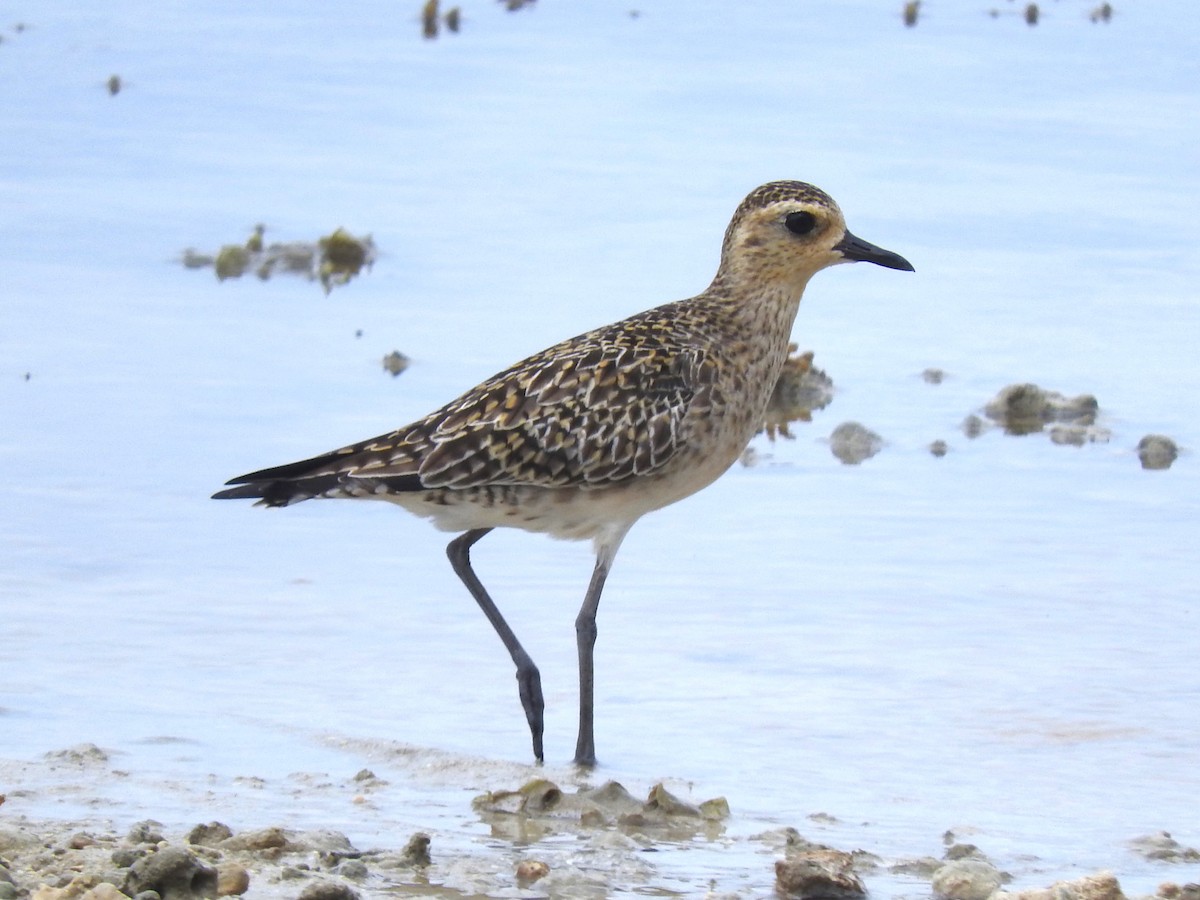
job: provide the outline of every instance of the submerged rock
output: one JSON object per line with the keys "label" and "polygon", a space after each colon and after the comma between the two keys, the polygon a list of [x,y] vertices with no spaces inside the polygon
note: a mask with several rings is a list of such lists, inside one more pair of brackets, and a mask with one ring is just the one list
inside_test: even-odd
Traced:
{"label": "submerged rock", "polygon": [[383,357],[382,364],[384,370],[390,373],[393,377],[397,376],[407,369],[410,363],[409,358],[397,350],[395,350]]}
{"label": "submerged rock", "polygon": [[801,354],[796,353],[797,345],[793,343],[789,347],[790,355],[776,384],[764,415],[764,423],[762,429],[772,441],[778,436],[789,439],[793,438],[788,426],[793,421],[809,422],[812,418],[812,412],[827,407],[833,398],[833,381],[825,372],[812,366],[814,354],[811,350]]}
{"label": "submerged rock", "polygon": [[1052,442],[1059,445],[1082,446],[1088,443],[1107,443],[1111,437],[1111,432],[1107,429],[1094,425],[1067,425],[1057,424],[1050,429],[1049,436]]}
{"label": "submerged rock", "polygon": [[1161,831],[1156,833],[1137,838],[1130,842],[1132,849],[1145,859],[1160,861],[1193,863],[1200,862],[1200,850],[1183,846],[1166,831]]}
{"label": "submerged rock", "polygon": [[832,454],[843,463],[849,465],[856,465],[878,453],[884,444],[882,437],[857,422],[846,422],[836,427],[829,437]]}
{"label": "submerged rock", "polygon": [[1168,469],[1178,457],[1179,452],[1178,447],[1172,439],[1164,435],[1150,434],[1142,438],[1137,445],[1137,451],[1142,468],[1149,470],[1157,470]]}
{"label": "submerged rock", "polygon": [[987,417],[1003,427],[1008,434],[1021,435],[1042,431],[1045,425],[1054,422],[1064,422],[1082,426],[1094,425],[1099,409],[1098,402],[1094,396],[1085,394],[1069,398],[1057,392],[1046,390],[1031,382],[1006,386],[986,406],[984,412]]}
{"label": "submerged rock", "polygon": [[610,781],[597,788],[582,788],[574,793],[565,793],[551,782],[536,778],[518,790],[492,791],[474,798],[473,806],[492,827],[518,841],[538,840],[555,831],[568,831],[583,834],[614,827],[628,834],[683,840],[700,832],[714,835],[720,832],[720,822],[729,817],[729,807],[724,798],[715,798],[696,805],[677,797],[660,784],[653,786],[645,803],[637,800],[619,783]]}
{"label": "submerged rock", "polygon": [[428,866],[432,862],[429,850],[431,843],[430,835],[423,832],[417,832],[412,835],[406,843],[400,854],[404,864],[415,867]]}
{"label": "submerged rock", "polygon": [[320,280],[327,294],[336,286],[344,285],[373,265],[377,250],[370,235],[360,238],[341,228],[312,242],[297,241],[264,245],[263,237],[267,226],[259,224],[244,242],[225,244],[214,254],[199,253],[193,247],[182,251],[181,262],[185,268],[194,269],[212,267],[219,281],[238,278],[253,270],[261,280],[268,280],[276,274],[298,275],[309,280]]}

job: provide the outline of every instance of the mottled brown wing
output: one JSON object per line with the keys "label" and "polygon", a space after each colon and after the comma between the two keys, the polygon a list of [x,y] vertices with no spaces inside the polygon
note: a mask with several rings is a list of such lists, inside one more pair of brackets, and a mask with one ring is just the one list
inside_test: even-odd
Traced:
{"label": "mottled brown wing", "polygon": [[418,475],[422,487],[466,488],[483,485],[596,485],[612,483],[659,469],[677,452],[688,412],[707,405],[713,367],[693,351],[668,351],[654,342],[584,344],[567,342],[519,363],[410,427],[358,447],[345,461],[350,477],[377,478]]}

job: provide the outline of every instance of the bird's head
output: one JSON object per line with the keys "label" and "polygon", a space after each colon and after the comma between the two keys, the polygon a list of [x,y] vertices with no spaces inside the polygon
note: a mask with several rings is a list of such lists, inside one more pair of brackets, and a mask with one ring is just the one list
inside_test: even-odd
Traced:
{"label": "bird's head", "polygon": [[726,231],[718,276],[787,285],[801,290],[812,275],[826,267],[846,262],[865,261],[893,269],[913,271],[913,266],[901,256],[858,238],[848,231],[841,209],[828,194],[809,184],[796,181],[777,181],[760,186],[750,193],[737,209]]}

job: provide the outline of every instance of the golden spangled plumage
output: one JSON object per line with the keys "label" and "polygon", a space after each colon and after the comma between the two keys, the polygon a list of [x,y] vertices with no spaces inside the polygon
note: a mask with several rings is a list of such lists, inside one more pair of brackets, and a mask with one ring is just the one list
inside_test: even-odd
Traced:
{"label": "golden spangled plumage", "polygon": [[[392,501],[448,530],[466,532],[449,546],[452,563],[513,654],[537,757],[541,759],[540,679],[470,567],[467,549],[492,527],[509,526],[566,538],[595,540],[598,566],[577,624],[594,637],[594,613],[605,576],[626,531],[643,514],[677,501],[712,482],[733,463],[762,424],[764,412],[787,357],[790,332],[805,285],[817,270],[858,259],[911,271],[905,259],[851,236],[836,204],[823,191],[798,181],[764,184],[742,201],[726,230],[717,277],[703,294],[659,307],[563,341],[504,370],[428,416],[392,432],[303,461],[254,472],[232,480],[215,498],[256,498],[261,505],[282,506],[316,497],[376,498]],[[591,729],[590,646],[581,637],[581,722],[576,761],[594,763]]]}

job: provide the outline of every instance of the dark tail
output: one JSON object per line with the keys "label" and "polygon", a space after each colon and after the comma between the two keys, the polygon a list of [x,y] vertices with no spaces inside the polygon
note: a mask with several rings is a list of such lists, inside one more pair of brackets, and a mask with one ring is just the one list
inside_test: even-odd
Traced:
{"label": "dark tail", "polygon": [[257,506],[282,507],[318,497],[361,497],[371,493],[373,488],[381,484],[385,485],[387,493],[419,490],[423,487],[418,476],[393,476],[381,478],[358,477],[350,455],[343,451],[336,451],[310,459],[256,471],[229,480],[226,485],[234,485],[212,495],[212,499],[252,499],[258,501]]}

